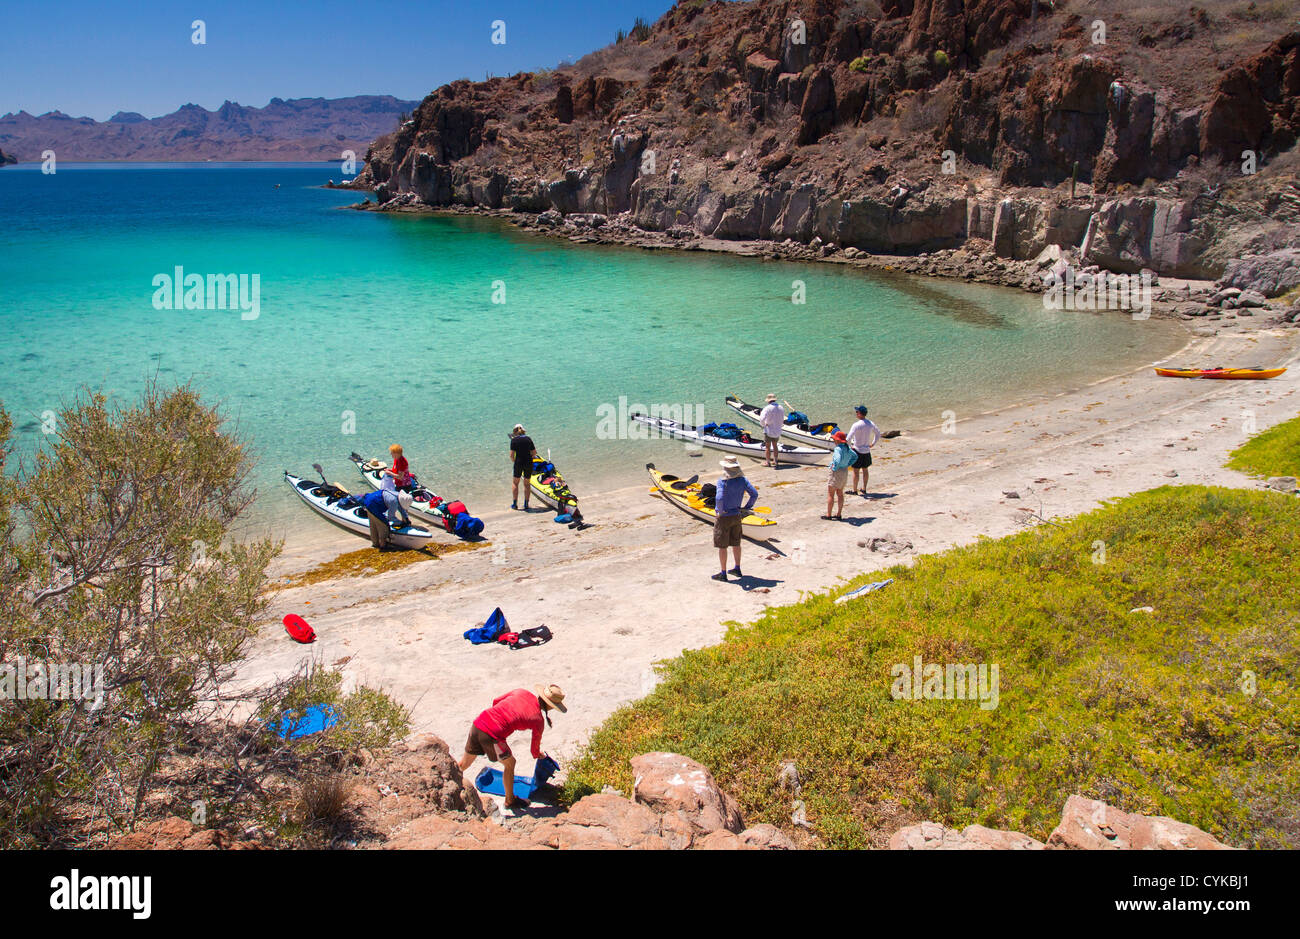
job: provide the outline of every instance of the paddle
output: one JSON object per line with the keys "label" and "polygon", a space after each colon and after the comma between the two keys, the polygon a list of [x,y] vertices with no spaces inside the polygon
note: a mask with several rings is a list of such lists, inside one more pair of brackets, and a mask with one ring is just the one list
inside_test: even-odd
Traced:
{"label": "paddle", "polygon": [[315,471],[319,474],[324,485],[329,486],[333,486],[343,492],[350,494],[348,490],[330,483],[326,479],[322,468],[319,463],[313,463],[312,466]]}

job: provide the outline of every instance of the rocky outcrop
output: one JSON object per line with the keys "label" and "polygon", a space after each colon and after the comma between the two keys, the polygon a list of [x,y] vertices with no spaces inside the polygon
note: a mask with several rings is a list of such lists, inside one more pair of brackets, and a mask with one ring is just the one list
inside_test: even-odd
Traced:
{"label": "rocky outcrop", "polygon": [[1248,61],[1230,68],[1220,80],[1198,128],[1200,153],[1228,163],[1240,163],[1244,150],[1254,150],[1262,156],[1279,153],[1292,147],[1300,134],[1300,31],[1293,31],[1270,44],[1268,48]]}
{"label": "rocky outcrop", "polygon": [[1287,292],[1300,285],[1300,248],[1288,248],[1266,254],[1244,257],[1230,261],[1219,281],[1220,285],[1255,291],[1266,297],[1273,297]]}
{"label": "rocky outcrop", "polygon": [[1155,198],[1130,198],[1106,202],[1091,216],[1080,250],[1082,261],[1116,272],[1137,273],[1144,268],[1171,275],[1207,279],[1213,276],[1202,260],[1206,240],[1193,226],[1198,211],[1194,200],[1173,201]]}
{"label": "rocky outcrop", "polygon": [[1021,833],[991,829],[978,825],[971,825],[962,830],[950,829],[933,822],[923,822],[896,832],[889,840],[888,848],[892,850],[1041,850],[1045,847],[1043,843]]}
{"label": "rocky outcrop", "polygon": [[633,798],[637,803],[647,806],[662,816],[675,818],[696,835],[708,835],[718,831],[741,832],[744,827],[739,808],[733,799],[719,788],[711,773],[698,762],[678,754],[655,752],[632,757],[631,766],[634,775]]}
{"label": "rocky outcrop", "polygon": [[17,163],[18,161],[16,156],[6,153],[2,150],[0,150],[0,166]]}
{"label": "rocky outcrop", "polygon": [[1162,816],[1148,816],[1126,813],[1104,803],[1073,794],[1066,802],[1060,823],[1047,839],[1048,848],[1159,850],[1225,850],[1230,848],[1199,828]]}
{"label": "rocky outcrop", "polygon": [[667,850],[697,849],[790,850],[796,846],[771,824],[746,828],[734,799],[722,791],[706,767],[677,753],[651,753],[632,758],[632,768],[636,780],[632,799],[610,791],[588,795],[560,813],[500,818],[492,801],[485,805],[473,785],[464,781],[443,740],[423,733],[399,745],[382,760],[369,765],[365,782],[355,788],[350,803],[355,814],[352,829],[373,833],[363,846],[396,849],[612,849]]}
{"label": "rocky outcrop", "polygon": [[924,822],[899,830],[889,839],[888,848],[895,850],[1008,850],[1077,849],[1100,850],[1231,850],[1228,846],[1196,827],[1165,817],[1125,813],[1100,801],[1073,794],[1066,801],[1060,823],[1044,843],[1024,834],[971,825],[960,831],[946,828],[934,822]]}
{"label": "rocky outcrop", "polygon": [[214,829],[198,828],[186,819],[175,817],[155,822],[108,842],[109,850],[232,850],[255,849],[262,847],[257,842],[233,838],[226,833]]}
{"label": "rocky outcrop", "polygon": [[[1113,32],[1105,44],[1093,44],[1082,18],[1039,3],[1033,43],[1022,40],[1033,0],[886,0],[879,10],[847,0],[753,0],[739,4],[676,5],[640,41],[617,44],[555,71],[446,85],[425,98],[409,123],[373,143],[359,188],[372,187],[384,208],[463,206],[480,210],[621,217],[645,232],[673,233],[673,239],[791,240],[823,252],[851,248],[876,254],[915,255],[990,243],[997,258],[1029,262],[1050,246],[1079,251],[1083,263],[1118,272],[1214,279],[1233,260],[1300,246],[1300,189],[1288,179],[1284,155],[1300,104],[1295,35],[1278,38],[1215,83],[1163,85],[1169,72],[1136,68],[1146,58],[1186,59],[1206,52],[1225,23],[1202,11]],[[1248,138],[1259,148],[1256,177],[1216,161]],[[1229,105],[1244,94],[1258,99],[1239,115]]]}

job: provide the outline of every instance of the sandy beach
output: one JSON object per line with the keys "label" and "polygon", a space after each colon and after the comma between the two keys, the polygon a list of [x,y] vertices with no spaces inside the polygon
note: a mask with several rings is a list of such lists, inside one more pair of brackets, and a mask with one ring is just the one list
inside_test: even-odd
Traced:
{"label": "sandy beach", "polygon": [[[846,495],[844,521],[824,521],[826,467],[768,467],[746,460],[746,472],[779,523],[767,547],[745,542],[743,581],[721,584],[709,579],[717,563],[708,526],[649,493],[649,485],[581,495],[589,528],[579,533],[552,522],[553,512],[480,511],[491,544],[382,574],[275,591],[269,618],[238,674],[239,685],[259,684],[290,673],[310,657],[343,670],[346,681],[378,686],[412,708],[412,731],[436,733],[458,749],[474,716],[505,690],[551,680],[563,687],[572,706],[545,736],[544,747],[564,763],[611,712],[654,687],[653,663],[721,640],[727,621],[750,622],[768,606],[786,604],[907,558],[1021,530],[1040,512],[1048,518],[1079,514],[1110,498],[1169,484],[1262,485],[1221,465],[1252,430],[1261,431],[1300,412],[1300,368],[1268,382],[1162,379],[1145,367],[1051,396],[1037,397],[994,413],[968,414],[954,401],[955,424],[910,429],[876,447],[868,498]],[[1265,329],[1196,337],[1171,362],[1293,365],[1297,357],[1295,331]],[[276,576],[301,571],[366,544],[320,521],[310,542],[294,541],[275,564]],[[475,646],[461,637],[499,605],[515,630],[546,622],[556,637],[545,646],[515,651],[501,645]],[[692,457],[681,445],[664,439],[656,464],[662,471],[712,479],[722,455],[712,450]],[[320,638],[310,647],[291,642],[278,621],[289,611],[305,615]],[[870,539],[887,537],[911,543],[913,550],[890,554],[870,550]],[[510,485],[502,472],[502,505]]]}

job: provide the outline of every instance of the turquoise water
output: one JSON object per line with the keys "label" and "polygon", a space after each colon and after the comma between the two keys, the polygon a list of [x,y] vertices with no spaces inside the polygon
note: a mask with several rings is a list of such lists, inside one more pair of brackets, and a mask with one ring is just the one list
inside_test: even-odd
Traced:
{"label": "turquoise water", "polygon": [[[508,505],[507,430],[520,421],[581,494],[642,481],[648,459],[670,471],[687,463],[679,443],[608,438],[599,419],[626,397],[628,405],[702,405],[707,420],[733,419],[721,401],[729,391],[758,402],[769,389],[819,419],[846,421],[860,400],[883,428],[937,425],[944,410],[968,415],[1045,390],[1073,387],[1168,354],[1184,341],[1179,327],[1116,313],[1046,311],[1040,298],[1020,291],[725,256],[588,246],[530,236],[496,220],[382,215],[338,210],[356,196],[315,187],[338,174],[338,165],[63,165],[50,177],[33,165],[0,169],[0,398],[15,420],[20,455],[40,441],[40,415],[85,386],[129,398],[153,375],[165,383],[191,382],[223,408],[257,452],[258,518],[283,531],[319,525],[282,483],[282,468],[307,473],[319,461],[333,480],[360,486],[347,453],[377,453],[402,442],[415,470],[438,491],[483,512]],[[259,275],[261,304],[255,320],[236,309],[155,309],[153,278],[181,266],[186,273]],[[794,280],[805,282],[806,304],[791,303]]]}

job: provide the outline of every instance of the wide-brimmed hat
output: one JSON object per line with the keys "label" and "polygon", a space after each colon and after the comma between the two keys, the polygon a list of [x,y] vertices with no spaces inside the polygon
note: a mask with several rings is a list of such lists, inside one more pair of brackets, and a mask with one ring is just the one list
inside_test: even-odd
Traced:
{"label": "wide-brimmed hat", "polygon": [[408,509],[412,504],[414,500],[411,493],[404,491],[399,491],[397,495],[399,505],[404,509]]}
{"label": "wide-brimmed hat", "polygon": [[737,460],[733,458],[728,458],[721,461],[719,465],[724,469],[729,477],[736,477],[742,475],[743,471]]}
{"label": "wide-brimmed hat", "polygon": [[551,707],[558,710],[563,713],[567,712],[567,708],[563,702],[565,696],[562,690],[556,684],[544,685],[535,686],[535,693]]}
{"label": "wide-brimmed hat", "polygon": [[378,469],[383,468],[387,465],[378,459],[370,459],[363,465],[369,469]]}
{"label": "wide-brimmed hat", "polygon": [[777,395],[769,393],[766,397],[766,401],[771,402],[775,402],[777,399]]}
{"label": "wide-brimmed hat", "polygon": [[832,437],[833,441],[838,443],[847,441],[847,435],[842,431],[836,431]]}
{"label": "wide-brimmed hat", "polygon": [[510,436],[513,437],[525,434],[526,432],[522,424],[516,424],[510,433]]}

